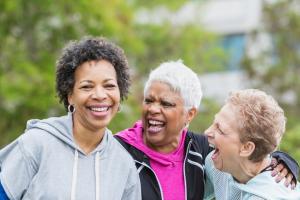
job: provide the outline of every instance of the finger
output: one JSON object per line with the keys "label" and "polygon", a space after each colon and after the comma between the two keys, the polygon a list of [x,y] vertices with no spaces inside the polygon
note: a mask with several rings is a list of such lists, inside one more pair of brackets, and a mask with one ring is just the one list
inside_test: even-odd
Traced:
{"label": "finger", "polygon": [[278,163],[277,160],[278,159],[272,158],[271,162],[271,166],[274,167],[276,167]]}
{"label": "finger", "polygon": [[275,181],[278,182],[280,182],[287,174],[288,173],[286,168],[284,168],[276,177]]}
{"label": "finger", "polygon": [[294,190],[296,186],[296,184],[294,180],[293,181],[291,185],[291,189]]}
{"label": "finger", "polygon": [[281,172],[284,167],[284,165],[283,164],[279,164],[273,169],[272,174],[272,176],[274,176]]}
{"label": "finger", "polygon": [[285,182],[286,183],[284,183],[287,188],[290,184],[292,187],[292,183],[293,175],[292,174],[288,174],[286,177]]}

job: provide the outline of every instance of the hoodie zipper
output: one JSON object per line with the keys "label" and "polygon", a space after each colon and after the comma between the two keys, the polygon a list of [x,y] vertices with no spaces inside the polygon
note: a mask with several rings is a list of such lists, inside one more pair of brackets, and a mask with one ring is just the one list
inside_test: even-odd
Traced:
{"label": "hoodie zipper", "polygon": [[187,200],[187,188],[186,179],[185,166],[187,158],[188,152],[189,152],[192,141],[192,139],[191,139],[188,144],[188,145],[185,156],[183,164],[183,170],[184,180],[185,194],[185,200]]}
{"label": "hoodie zipper", "polygon": [[163,195],[161,186],[156,174],[155,173],[154,171],[150,166],[143,162],[140,162],[136,160],[134,161],[146,167],[152,171],[159,186],[159,188],[161,196],[161,200],[164,200],[164,196]]}

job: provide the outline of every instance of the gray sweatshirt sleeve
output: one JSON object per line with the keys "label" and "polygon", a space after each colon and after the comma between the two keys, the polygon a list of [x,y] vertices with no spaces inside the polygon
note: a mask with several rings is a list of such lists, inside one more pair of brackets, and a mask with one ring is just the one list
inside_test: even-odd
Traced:
{"label": "gray sweatshirt sleeve", "polygon": [[21,199],[29,185],[33,177],[36,172],[36,168],[34,164],[33,160],[30,154],[25,150],[24,145],[22,140],[22,136],[4,148],[0,152],[0,179],[4,189],[10,199]]}
{"label": "gray sweatshirt sleeve", "polygon": [[131,169],[128,180],[127,186],[122,196],[122,200],[141,200],[141,188],[139,176],[135,167]]}

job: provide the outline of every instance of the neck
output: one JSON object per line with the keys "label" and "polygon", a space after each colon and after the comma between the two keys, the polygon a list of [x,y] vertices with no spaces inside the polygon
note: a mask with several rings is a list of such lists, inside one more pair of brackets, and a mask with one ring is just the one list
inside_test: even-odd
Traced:
{"label": "neck", "polygon": [[73,136],[76,143],[84,153],[88,154],[94,150],[100,143],[102,140],[104,135],[105,129],[102,129],[98,131],[93,131],[89,130],[82,126],[81,127],[79,123],[74,123],[73,126]]}
{"label": "neck", "polygon": [[246,183],[252,178],[257,175],[264,169],[271,164],[271,160],[268,156],[261,161],[259,162],[254,162],[247,159],[249,158],[245,158],[245,160],[242,160],[237,167],[238,169],[234,170],[234,172],[230,172],[235,179],[240,183]]}
{"label": "neck", "polygon": [[167,154],[172,152],[176,149],[177,149],[180,143],[181,138],[182,134],[179,134],[175,139],[167,144],[157,144],[159,145],[155,144],[155,145],[148,142],[145,137],[143,137],[144,143],[150,148],[156,151],[157,152]]}

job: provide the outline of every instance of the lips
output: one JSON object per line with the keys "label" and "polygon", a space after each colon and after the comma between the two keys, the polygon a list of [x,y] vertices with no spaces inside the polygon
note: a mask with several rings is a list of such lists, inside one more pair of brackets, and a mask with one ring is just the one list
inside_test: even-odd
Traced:
{"label": "lips", "polygon": [[148,132],[151,134],[155,134],[160,132],[165,126],[165,122],[159,120],[153,119],[148,119],[147,124],[148,122]]}
{"label": "lips", "polygon": [[111,106],[106,105],[103,105],[99,106],[89,106],[87,107],[89,111],[90,109],[92,116],[97,117],[106,117],[108,114],[109,108],[110,110]]}

